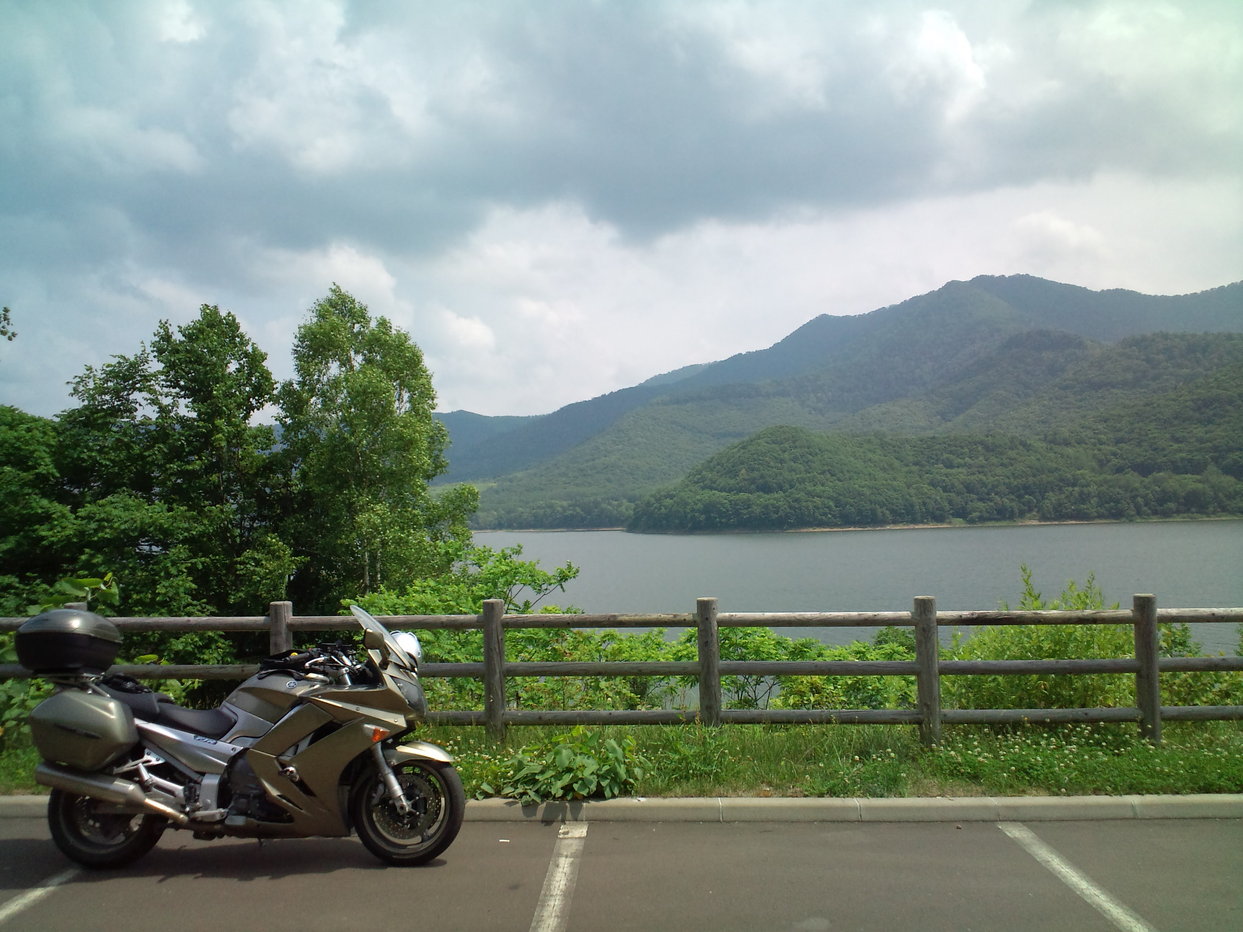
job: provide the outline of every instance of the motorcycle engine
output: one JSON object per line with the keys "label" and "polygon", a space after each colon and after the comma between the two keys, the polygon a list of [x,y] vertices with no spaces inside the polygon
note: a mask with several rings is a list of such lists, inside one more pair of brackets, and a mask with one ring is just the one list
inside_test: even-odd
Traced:
{"label": "motorcycle engine", "polygon": [[230,816],[237,815],[263,821],[291,822],[289,813],[269,801],[257,776],[244,754],[238,754],[230,761],[226,773],[227,780],[231,793],[231,801],[228,808]]}

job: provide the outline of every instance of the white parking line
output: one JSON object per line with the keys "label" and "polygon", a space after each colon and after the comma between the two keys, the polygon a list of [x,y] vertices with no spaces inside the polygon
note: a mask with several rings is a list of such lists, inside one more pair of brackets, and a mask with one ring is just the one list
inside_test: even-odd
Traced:
{"label": "white parking line", "polygon": [[589,824],[584,822],[562,824],[531,927],[529,932],[563,932],[567,927],[570,905]]}
{"label": "white parking line", "polygon": [[1066,861],[1055,851],[1025,826],[1019,823],[1003,822],[998,827],[1115,925],[1121,932],[1155,932],[1155,929],[1138,916],[1116,901],[1084,875]]}
{"label": "white parking line", "polygon": [[73,879],[80,873],[80,869],[75,867],[66,870],[44,881],[38,886],[27,891],[0,907],[0,925],[36,903],[48,895],[57,887]]}

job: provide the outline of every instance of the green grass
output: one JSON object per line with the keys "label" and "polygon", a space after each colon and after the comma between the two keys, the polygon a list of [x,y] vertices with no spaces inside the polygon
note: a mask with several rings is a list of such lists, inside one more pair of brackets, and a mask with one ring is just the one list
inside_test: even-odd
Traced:
{"label": "green grass", "polygon": [[[1031,726],[1004,732],[975,727],[946,727],[942,746],[928,751],[920,746],[915,729],[898,726],[728,726],[716,730],[697,726],[610,727],[601,729],[618,740],[631,736],[644,773],[630,791],[637,796],[864,796],[1168,794],[1243,792],[1243,726],[1238,723],[1166,723],[1160,748],[1138,738],[1134,725]],[[518,751],[548,746],[562,730],[547,728],[513,728],[505,745],[494,742],[479,729],[430,728],[421,736],[446,746],[454,754],[469,796],[483,784],[502,786]]]}
{"label": "green grass", "polygon": [[38,755],[30,745],[20,744],[16,746],[6,746],[0,756],[0,795],[23,794],[35,792],[45,793],[46,789],[34,783],[33,772],[40,759]]}
{"label": "green grass", "polygon": [[[1001,732],[976,726],[946,727],[940,748],[922,749],[915,728],[896,726],[728,726],[717,729],[694,726],[593,727],[624,744],[630,736],[643,774],[627,794],[652,797],[721,796],[810,796],[871,797],[1243,793],[1243,722],[1165,723],[1163,744],[1158,747],[1139,739],[1134,725],[1029,726]],[[568,728],[512,728],[506,743],[493,742],[481,728],[441,727],[422,728],[417,737],[440,744],[454,754],[469,797],[480,794],[480,786],[503,787],[516,770],[515,759],[545,753]],[[31,749],[17,747],[0,754],[0,794],[42,792],[31,776],[38,757]]]}

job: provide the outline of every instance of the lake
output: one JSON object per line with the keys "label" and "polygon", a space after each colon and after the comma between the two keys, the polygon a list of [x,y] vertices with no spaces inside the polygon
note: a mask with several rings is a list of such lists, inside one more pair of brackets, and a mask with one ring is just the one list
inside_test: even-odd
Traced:
{"label": "lake", "polygon": [[[494,548],[521,543],[526,557],[549,569],[572,561],[581,574],[552,600],[596,613],[691,612],[698,597],[716,596],[721,612],[808,611],[908,611],[915,596],[932,595],[942,610],[992,610],[1002,602],[1017,603],[1022,591],[1020,566],[1030,566],[1036,588],[1048,599],[1059,595],[1068,579],[1082,584],[1093,573],[1108,603],[1129,608],[1134,593],[1155,593],[1160,607],[1243,607],[1243,520],[893,529],[741,534],[641,535],[615,531],[476,531],[476,542]],[[1236,625],[1197,625],[1194,634],[1208,652],[1234,653],[1239,639]],[[875,629],[842,629],[819,632],[829,643],[871,637]],[[797,631],[803,637],[817,632],[809,629]]]}

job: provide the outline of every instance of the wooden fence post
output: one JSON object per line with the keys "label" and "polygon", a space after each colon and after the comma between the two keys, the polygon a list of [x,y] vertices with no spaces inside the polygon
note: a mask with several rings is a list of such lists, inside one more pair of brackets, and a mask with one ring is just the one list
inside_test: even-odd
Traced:
{"label": "wooden fence post", "polygon": [[1140,735],[1154,744],[1161,744],[1161,700],[1159,674],[1159,632],[1157,624],[1157,608],[1155,594],[1135,594],[1133,598],[1134,632],[1135,653],[1138,664],[1135,683],[1136,703],[1140,718]]}
{"label": "wooden fence post", "polygon": [[289,627],[289,623],[292,617],[292,601],[275,601],[270,603],[268,615],[269,633],[269,653],[275,655],[292,649],[292,633]]}
{"label": "wooden fence post", "polygon": [[914,624],[917,671],[917,698],[920,715],[920,741],[926,748],[939,744],[941,740],[941,700],[939,670],[939,634],[937,622],[935,597],[921,596],[914,599],[912,617]]}
{"label": "wooden fence post", "polygon": [[503,621],[505,606],[504,600],[490,599],[484,601],[482,617],[484,640],[483,654],[484,674],[484,706],[486,727],[489,734],[498,741],[505,737],[506,729],[504,715],[506,703],[505,682],[505,653]]}
{"label": "wooden fence post", "polygon": [[697,602],[697,637],[699,672],[698,690],[699,696],[700,722],[705,725],[715,727],[721,725],[722,694],[721,690],[719,629],[717,623],[717,600],[713,598],[699,598]]}

